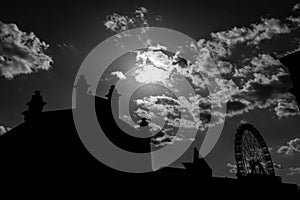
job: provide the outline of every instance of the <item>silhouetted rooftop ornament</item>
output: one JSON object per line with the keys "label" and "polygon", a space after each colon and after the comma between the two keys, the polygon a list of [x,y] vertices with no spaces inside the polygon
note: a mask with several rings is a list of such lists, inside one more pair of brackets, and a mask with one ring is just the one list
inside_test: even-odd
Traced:
{"label": "silhouetted rooftop ornament", "polygon": [[42,113],[44,107],[47,103],[43,101],[43,99],[40,93],[41,93],[40,91],[36,90],[32,96],[30,101],[26,104],[28,108],[27,110],[22,113],[24,116],[25,121],[29,121],[39,116],[40,113]]}
{"label": "silhouetted rooftop ornament", "polygon": [[111,85],[110,90],[109,88],[108,94],[105,95],[109,101],[110,100],[114,97],[112,96],[117,97],[121,96],[118,92],[116,88],[115,89],[115,85]]}
{"label": "silhouetted rooftop ornament", "polygon": [[188,162],[184,162],[182,163],[185,168],[190,174],[195,175],[199,175],[203,178],[211,178],[212,176],[212,170],[210,166],[208,164],[204,159],[205,158],[199,158],[199,151],[195,148],[194,147],[193,161],[192,163]]}
{"label": "silhouetted rooftop ornament", "polygon": [[140,124],[139,123],[140,127],[143,127],[148,126],[149,123],[148,122],[146,118],[142,118]]}
{"label": "silhouetted rooftop ornament", "polygon": [[148,119],[144,117],[141,118],[141,119],[137,121],[138,125],[139,125],[138,130],[142,135],[144,137],[150,137],[151,135],[151,127],[149,125]]}

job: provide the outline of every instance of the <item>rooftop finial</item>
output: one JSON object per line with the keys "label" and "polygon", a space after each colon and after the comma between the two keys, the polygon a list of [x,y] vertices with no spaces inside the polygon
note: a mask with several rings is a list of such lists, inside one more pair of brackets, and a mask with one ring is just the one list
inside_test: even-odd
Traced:
{"label": "rooftop finial", "polygon": [[26,104],[28,108],[27,110],[22,113],[24,115],[25,121],[28,121],[34,119],[32,118],[37,118],[37,115],[38,117],[40,113],[42,113],[44,107],[47,103],[43,101],[43,98],[40,93],[42,92],[38,90],[36,90],[32,96],[30,101]]}

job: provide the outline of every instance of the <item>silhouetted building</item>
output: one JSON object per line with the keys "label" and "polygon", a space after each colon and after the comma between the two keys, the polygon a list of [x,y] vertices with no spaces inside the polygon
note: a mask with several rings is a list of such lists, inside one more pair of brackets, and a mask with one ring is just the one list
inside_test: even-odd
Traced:
{"label": "silhouetted building", "polygon": [[[161,188],[168,188],[168,191],[178,187],[183,190],[207,192],[209,190],[228,192],[228,196],[236,194],[237,191],[246,192],[250,190],[257,190],[262,192],[279,191],[282,193],[297,194],[297,185],[271,181],[263,181],[255,179],[241,179],[218,177],[212,177],[212,170],[203,158],[199,158],[199,154],[196,148],[194,151],[193,162],[189,163],[188,162],[182,163],[184,168],[178,168],[166,167],[154,172],[139,174],[133,174],[117,171],[101,163],[89,153],[81,141],[74,125],[72,109],[59,110],[53,111],[42,111],[45,104],[39,92],[35,92],[31,100],[27,105],[29,110],[24,112],[25,121],[14,128],[7,133],[0,137],[0,168],[7,173],[27,174],[31,177],[36,176],[40,176],[44,179],[54,179],[57,181],[64,177],[70,179],[76,179],[80,177],[91,178],[100,182],[115,181],[113,187],[119,186],[122,187],[128,186],[128,180],[134,181],[136,185],[144,184],[145,188],[149,190],[149,186]],[[143,153],[151,151],[151,138],[137,138],[127,134],[123,131],[140,134],[137,130],[121,120],[113,117],[112,107],[118,107],[119,95],[114,87],[111,88],[106,99],[92,96],[87,93],[89,86],[83,78],[76,86],[78,94],[84,94],[89,98],[95,99],[95,103],[96,113],[101,127],[107,138],[117,146],[127,151]],[[148,127],[148,123],[146,119],[141,119],[140,127]],[[121,177],[121,179],[116,179],[111,177]]]}
{"label": "silhouetted building", "polygon": [[193,162],[184,162],[181,164],[185,167],[184,168],[180,168],[168,167],[163,168],[157,171],[157,173],[159,173],[163,175],[165,174],[172,175],[180,175],[197,177],[199,181],[199,183],[207,182],[211,180],[212,178],[212,170],[211,168],[205,160],[204,158],[199,158],[199,152],[195,147],[194,149],[193,158]]}
{"label": "silhouetted building", "polygon": [[299,87],[300,83],[297,75],[299,72],[298,67],[299,69],[300,63],[300,50],[298,51],[288,55],[281,58],[280,59],[281,62],[287,67],[288,67],[290,75],[291,75],[290,77],[292,81],[293,85],[293,88],[290,89],[291,93],[295,95],[298,101],[299,101],[300,97],[299,92]]}

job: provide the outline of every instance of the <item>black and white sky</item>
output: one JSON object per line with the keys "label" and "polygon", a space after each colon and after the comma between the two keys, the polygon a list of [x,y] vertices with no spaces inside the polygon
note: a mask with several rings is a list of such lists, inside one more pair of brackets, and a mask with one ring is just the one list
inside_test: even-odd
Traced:
{"label": "black and white sky", "polygon": [[[281,176],[285,182],[294,182],[300,185],[300,125],[299,109],[294,96],[288,91],[292,86],[288,69],[278,60],[283,56],[300,50],[300,2],[292,0],[284,2],[267,0],[241,1],[230,0],[226,1],[186,1],[182,2],[138,0],[134,1],[92,1],[34,2],[26,1],[1,3],[0,26],[0,135],[24,121],[21,112],[26,109],[26,104],[34,90],[39,89],[47,102],[46,110],[52,110],[72,108],[72,90],[77,71],[84,59],[93,48],[108,37],[125,30],[140,27],[162,27],[182,32],[198,42],[198,47],[211,58],[221,72],[223,79],[218,82],[223,89],[219,94],[213,94],[227,104],[227,111],[224,129],[216,146],[206,158],[213,169],[215,176],[234,176],[235,164],[233,147],[235,130],[243,119],[257,127],[268,144],[273,160],[276,165],[276,173]],[[153,61],[160,60],[156,65],[168,63],[172,59],[161,52],[147,51],[149,52],[138,52],[137,62],[142,63],[145,58]],[[202,102],[198,95],[186,101],[173,100],[175,104],[188,107],[191,113],[197,112],[193,106]],[[126,79],[124,65],[121,60],[115,63],[119,68],[110,74],[113,78]],[[195,73],[185,73],[185,75],[194,85],[201,92],[200,77]],[[153,68],[145,67],[139,74],[139,80],[148,81]],[[160,97],[138,99],[138,104],[150,107]],[[187,123],[199,128],[199,123]],[[152,78],[157,78],[157,70]],[[143,78],[143,72],[149,76]],[[136,114],[142,114],[139,109]],[[208,61],[199,59],[203,63]]]}

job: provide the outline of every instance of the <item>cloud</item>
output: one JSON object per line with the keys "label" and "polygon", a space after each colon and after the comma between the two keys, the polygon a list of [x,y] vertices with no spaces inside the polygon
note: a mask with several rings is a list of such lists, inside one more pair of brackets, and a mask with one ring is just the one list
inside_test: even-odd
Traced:
{"label": "cloud", "polygon": [[300,3],[298,3],[294,5],[292,10],[295,11],[297,11],[300,7]]}
{"label": "cloud", "polygon": [[75,51],[76,49],[75,45],[71,44],[61,43],[63,44],[58,44],[57,47],[61,48],[63,50],[68,50]]}
{"label": "cloud", "polygon": [[300,174],[300,167],[295,168],[291,167],[290,169],[289,167],[289,173],[286,175],[291,175],[289,176],[293,175]]}
{"label": "cloud", "polygon": [[114,32],[121,32],[129,29],[134,23],[133,19],[114,13],[113,15],[109,15],[106,19],[105,23],[104,21],[104,26],[107,27],[105,28]]}
{"label": "cloud", "polygon": [[281,34],[285,34],[290,33],[291,29],[285,24],[284,24],[278,19],[273,18],[269,19],[261,19],[261,22],[257,24],[252,24],[249,28],[247,27],[243,27],[239,28],[235,27],[232,29],[227,31],[223,31],[211,34],[212,38],[217,41],[225,44],[230,47],[239,43],[245,43],[245,42],[250,45],[255,45],[259,44],[262,40],[271,39],[273,36]]}
{"label": "cloud", "polygon": [[127,30],[134,28],[144,27],[148,27],[149,25],[147,18],[148,9],[147,11],[147,9],[143,7],[140,7],[136,9],[134,13],[134,16],[130,17],[121,15],[116,13],[111,14],[113,15],[108,15],[104,21],[104,25],[106,29],[117,33],[120,33]]}
{"label": "cloud", "polygon": [[[228,61],[219,61],[217,65],[221,71],[209,69],[214,63],[209,57],[207,48],[202,46],[202,54],[194,64],[183,62],[183,64],[176,63],[177,55],[172,56],[164,54],[164,50],[154,50],[138,51],[136,59],[138,68],[134,74],[136,81],[143,83],[160,83],[169,89],[174,86],[175,76],[180,75],[186,78],[195,89],[196,94],[188,99],[183,97],[176,99],[171,99],[178,104],[174,105],[161,105],[157,103],[158,96],[152,96],[148,98],[144,98],[137,101],[139,105],[145,106],[148,110],[160,108],[160,112],[166,115],[176,109],[178,109],[187,116],[184,120],[177,119],[166,119],[168,124],[175,127],[196,128],[202,130],[220,123],[224,117],[233,117],[257,108],[272,108],[279,118],[297,115],[300,113],[294,96],[288,91],[291,87],[291,81],[289,77],[288,70],[281,64],[279,60],[268,54],[259,54],[251,58],[243,59],[244,66],[240,67],[235,64]],[[208,92],[206,87],[207,82],[203,75],[206,77],[213,77],[219,90]],[[227,104],[227,113],[224,115],[217,111],[212,112],[211,107],[216,106],[221,102]],[[209,121],[216,115],[216,121]],[[223,74],[223,78],[218,77],[217,74]]]}
{"label": "cloud", "polygon": [[124,73],[120,71],[116,71],[111,73],[114,77],[115,76],[121,80],[125,80],[126,78],[127,77],[123,74]]}
{"label": "cloud", "polygon": [[[224,80],[217,82],[221,89],[219,97],[223,97],[223,102],[227,102],[227,117],[233,117],[257,108],[269,108],[273,109],[279,118],[286,116],[295,116],[300,114],[298,106],[294,96],[288,90],[292,88],[292,84],[288,69],[276,58],[274,54],[277,50],[272,49],[267,51],[263,50],[263,46],[259,46],[256,37],[246,37],[250,29],[244,28],[246,34],[241,34],[234,39],[228,36],[237,31],[237,27],[232,30],[219,32],[212,34],[212,40],[208,41],[201,39],[198,43],[199,51],[207,51],[213,60],[198,64],[203,65],[208,62],[215,62],[219,69],[219,72],[222,76]],[[286,32],[287,34],[289,31],[280,31],[279,24],[279,20],[271,19],[273,20],[264,20],[263,24],[251,27],[265,27],[265,29],[260,28],[265,34],[270,32],[274,29],[274,34]],[[272,39],[272,37],[261,37],[259,38]],[[205,68],[200,73],[206,73]],[[219,94],[213,94],[216,98]],[[266,30],[268,26],[271,30]],[[250,40],[251,45],[248,44]],[[293,47],[291,51],[295,50]],[[287,27],[287,25],[281,25]],[[252,30],[252,32],[258,32]],[[225,92],[226,96],[223,95]],[[208,75],[213,76],[213,74]]]}
{"label": "cloud", "polygon": [[294,139],[289,141],[288,144],[294,151],[300,152],[300,138],[296,138]]}
{"label": "cloud", "polygon": [[282,154],[284,154],[288,156],[293,156],[294,152],[300,152],[300,138],[297,138],[293,139],[287,142],[287,145],[283,145],[278,148],[277,153]]}
{"label": "cloud", "polygon": [[158,21],[162,21],[163,19],[163,17],[159,15],[155,18],[157,22]]}
{"label": "cloud", "polygon": [[[156,51],[149,49],[149,51],[138,51],[137,59],[141,67],[138,71],[136,78],[139,82],[145,82],[162,81],[164,86],[170,87],[170,78],[174,72],[181,74],[191,81],[196,91],[203,91],[207,90],[207,80],[203,79],[203,75],[210,77],[215,78],[217,84],[221,90],[209,96],[211,104],[218,100],[228,104],[227,116],[232,117],[257,108],[273,108],[278,117],[293,116],[300,114],[298,106],[296,102],[289,90],[292,86],[291,80],[287,68],[281,64],[279,60],[266,51],[259,51],[258,44],[263,40],[272,39],[275,35],[279,35],[291,33],[294,29],[290,24],[284,23],[278,19],[272,18],[270,19],[262,19],[260,23],[250,25],[249,27],[236,28],[211,34],[212,39],[207,41],[202,39],[198,41],[199,56],[195,64],[182,66],[178,65],[171,59],[161,51]],[[237,55],[237,52],[246,52],[235,50],[236,44],[243,43],[252,46],[249,50],[252,55]],[[223,80],[215,77],[219,74],[223,75]],[[125,17],[123,21],[132,21],[131,18]],[[216,64],[219,70],[211,67]],[[254,52],[253,48],[256,48]]]}
{"label": "cloud", "polygon": [[161,147],[166,145],[173,144],[176,142],[185,142],[194,141],[194,139],[192,138],[186,138],[181,136],[181,137],[174,135],[176,136],[165,134],[161,137],[156,137],[152,138],[152,142],[155,146],[156,147]]}
{"label": "cloud", "polygon": [[269,152],[271,152],[273,149],[273,147],[268,147]]}
{"label": "cloud", "polygon": [[238,173],[237,172],[237,165],[229,163],[227,163],[227,167],[230,168],[229,171],[229,173],[234,174]]}
{"label": "cloud", "polygon": [[[216,56],[213,60],[210,57],[210,50],[216,53],[220,51],[225,57],[229,55],[228,51],[221,48],[212,48],[205,46],[209,43],[200,42],[200,54],[195,64],[189,64],[186,61],[184,65],[180,65],[175,61],[175,56],[168,56],[161,51],[156,50],[140,51],[137,55],[137,60],[141,69],[139,69],[136,77],[139,82],[161,82],[167,87],[172,87],[172,75],[179,74],[187,78],[196,91],[202,91],[206,87],[207,83],[203,76],[214,78],[219,90],[205,95],[198,96],[197,102],[193,105],[194,111],[188,111],[193,116],[198,116],[180,122],[178,119],[167,121],[171,124],[176,127],[180,126],[193,127],[200,129],[218,124],[222,121],[208,123],[210,116],[218,116],[220,120],[222,113],[214,112],[202,106],[200,102],[204,102],[210,106],[216,105],[220,102],[227,104],[227,110],[226,117],[233,117],[257,108],[272,108],[279,118],[284,117],[299,115],[299,109],[294,97],[289,91],[292,85],[288,70],[279,60],[267,53],[260,53],[251,57],[243,58],[242,61],[235,63],[233,59],[225,61]],[[211,66],[216,63],[219,70],[212,70]],[[199,119],[199,115],[207,112],[207,117]],[[180,101],[178,105],[182,106],[184,102]],[[224,75],[221,78],[217,76],[219,74]]]}
{"label": "cloud", "polygon": [[288,18],[286,19],[290,21],[293,23],[294,23],[294,24],[299,26],[300,24],[300,17],[295,17],[291,16]]}
{"label": "cloud", "polygon": [[[298,17],[289,17],[282,20],[274,18],[264,19],[257,23],[253,23],[248,26],[211,33],[210,38],[206,40],[200,39],[197,43],[197,47],[190,47],[197,54],[196,61],[193,63],[180,57],[180,51],[170,55],[165,47],[158,44],[154,47],[150,41],[148,49],[135,51],[136,57],[137,69],[134,74],[134,80],[140,83],[157,83],[177,91],[174,87],[180,80],[178,76],[183,77],[188,81],[196,93],[191,96],[168,99],[157,96],[139,99],[135,102],[146,109],[136,110],[136,114],[147,116],[146,112],[156,109],[155,115],[167,115],[177,109],[185,119],[165,117],[167,125],[175,127],[196,128],[202,130],[223,122],[225,117],[232,117],[240,115],[255,109],[268,109],[273,111],[279,118],[299,115],[300,111],[295,98],[289,91],[293,87],[288,68],[280,62],[279,58],[289,52],[293,52],[299,48],[299,44],[295,45],[295,41],[300,41],[299,32],[300,21]],[[134,27],[146,27],[150,24],[147,19],[148,9],[141,9],[132,17],[122,16],[118,14],[109,15],[105,23],[106,29],[119,33]],[[211,108],[220,108],[220,104],[227,104],[227,114]],[[208,91],[209,80],[214,80],[214,84],[218,90]],[[275,41],[282,38],[286,39],[282,45],[277,45]],[[166,132],[163,137],[168,141],[170,137],[165,136],[172,133]],[[176,103],[171,105],[165,105],[164,101]],[[150,117],[155,117],[152,112]],[[283,147],[282,151],[287,148]]]}
{"label": "cloud", "polygon": [[288,147],[290,146],[282,145],[284,146],[279,146],[281,147],[277,150],[278,151],[276,152],[281,154],[282,153],[286,155],[292,156],[293,155],[293,151],[292,148]]}
{"label": "cloud", "polygon": [[5,134],[6,133],[11,130],[11,128],[3,126],[0,126],[0,136]]}
{"label": "cloud", "polygon": [[255,108],[273,108],[278,117],[299,115],[299,109],[294,96],[288,91],[293,86],[287,69],[280,62],[269,55],[265,54],[260,54],[247,61],[244,61],[245,66],[235,68],[231,78],[238,88],[235,93],[232,93],[228,106],[228,112],[232,110],[239,115]]}
{"label": "cloud", "polygon": [[46,43],[42,41],[31,32],[31,33],[22,32],[17,26],[16,24],[5,24],[0,21],[0,74],[6,78],[10,79],[17,75],[22,74],[28,74],[38,70],[47,70],[51,67],[51,63],[53,62],[52,58],[43,52],[49,47]]}
{"label": "cloud", "polygon": [[152,65],[144,65],[143,67],[135,71],[135,78],[138,82],[145,83],[154,83],[161,82],[165,85],[167,85],[167,79],[171,78],[170,77],[168,71],[158,68]]}
{"label": "cloud", "polygon": [[277,169],[284,169],[284,168],[281,164],[273,163],[274,168]]}
{"label": "cloud", "polygon": [[277,101],[277,106],[273,109],[275,110],[277,115],[279,118],[293,116],[299,115],[300,111],[299,110],[298,103],[297,105],[296,99],[293,95],[287,94],[287,95]]}

